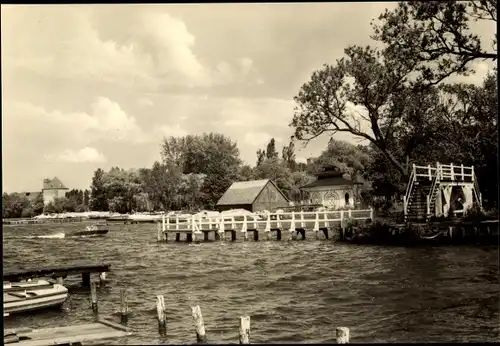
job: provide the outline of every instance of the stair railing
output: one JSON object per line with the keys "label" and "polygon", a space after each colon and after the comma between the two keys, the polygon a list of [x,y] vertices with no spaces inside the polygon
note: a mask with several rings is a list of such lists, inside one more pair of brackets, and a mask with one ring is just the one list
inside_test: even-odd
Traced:
{"label": "stair railing", "polygon": [[436,164],[436,173],[433,180],[431,187],[427,196],[427,215],[431,215],[431,211],[430,208],[431,204],[437,185],[438,184],[440,180],[440,176],[442,175],[441,166],[438,161]]}
{"label": "stair railing", "polygon": [[472,166],[472,178],[474,186],[473,188],[476,199],[479,205],[481,211],[483,210],[482,203],[482,197],[477,180],[477,178],[475,174],[474,166]]}
{"label": "stair railing", "polygon": [[409,198],[411,194],[414,183],[416,179],[416,167],[413,163],[411,175],[410,176],[408,185],[405,193],[404,200],[404,215],[406,216],[408,212],[408,206]]}

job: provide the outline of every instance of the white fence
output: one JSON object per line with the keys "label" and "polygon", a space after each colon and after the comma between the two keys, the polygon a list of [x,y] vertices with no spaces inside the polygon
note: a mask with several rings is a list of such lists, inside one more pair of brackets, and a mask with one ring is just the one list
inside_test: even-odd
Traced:
{"label": "white fence", "polygon": [[243,232],[250,230],[263,230],[268,233],[273,229],[285,229],[292,230],[311,227],[314,230],[331,227],[335,223],[339,223],[343,228],[345,221],[350,219],[359,220],[373,219],[373,209],[365,210],[343,210],[337,211],[291,212],[238,215],[226,215],[222,214],[215,216],[192,215],[189,217],[182,217],[178,216],[170,217],[162,216],[161,232],[185,232],[200,233],[203,231],[216,231],[220,233],[226,230],[239,230]]}

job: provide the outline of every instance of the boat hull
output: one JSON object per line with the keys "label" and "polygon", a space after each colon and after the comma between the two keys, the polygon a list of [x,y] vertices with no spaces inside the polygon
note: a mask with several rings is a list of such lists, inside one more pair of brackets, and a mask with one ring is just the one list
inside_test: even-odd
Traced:
{"label": "boat hull", "polygon": [[[50,283],[43,281],[39,281],[37,287],[36,283],[20,283],[12,287],[11,284],[4,285],[4,291],[3,295],[4,303],[3,302],[4,314],[8,314],[8,315],[36,310],[60,306],[64,303],[68,296],[68,291],[64,286],[56,284],[51,285]],[[23,284],[28,287],[23,288]]]}

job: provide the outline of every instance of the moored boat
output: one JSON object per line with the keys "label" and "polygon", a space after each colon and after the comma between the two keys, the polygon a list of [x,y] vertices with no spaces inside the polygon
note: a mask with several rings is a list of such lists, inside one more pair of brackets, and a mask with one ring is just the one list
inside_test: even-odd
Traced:
{"label": "moored boat", "polygon": [[84,236],[99,235],[103,235],[109,232],[109,226],[106,224],[96,224],[92,225],[88,225],[85,230],[73,232],[69,235],[74,236]]}
{"label": "moored boat", "polygon": [[52,284],[44,280],[37,280],[39,281],[34,281],[14,283],[4,282],[3,287],[3,305],[4,313],[9,315],[17,313],[42,309],[50,307],[54,307],[62,305],[67,298],[68,294],[68,289],[59,284]]}

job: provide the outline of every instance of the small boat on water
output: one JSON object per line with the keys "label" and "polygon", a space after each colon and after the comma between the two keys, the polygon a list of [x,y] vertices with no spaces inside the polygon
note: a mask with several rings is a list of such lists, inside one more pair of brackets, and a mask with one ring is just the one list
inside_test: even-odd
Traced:
{"label": "small boat on water", "polygon": [[72,232],[70,236],[82,236],[99,235],[103,235],[109,232],[109,226],[106,224],[95,224],[93,225],[88,225],[85,230],[81,231]]}
{"label": "small boat on water", "polygon": [[68,294],[67,288],[59,284],[51,284],[50,282],[43,280],[36,281],[20,282],[15,283],[5,282],[3,284],[3,305],[4,315],[9,315],[29,311],[37,310],[50,307],[56,307],[62,305],[67,298]]}

